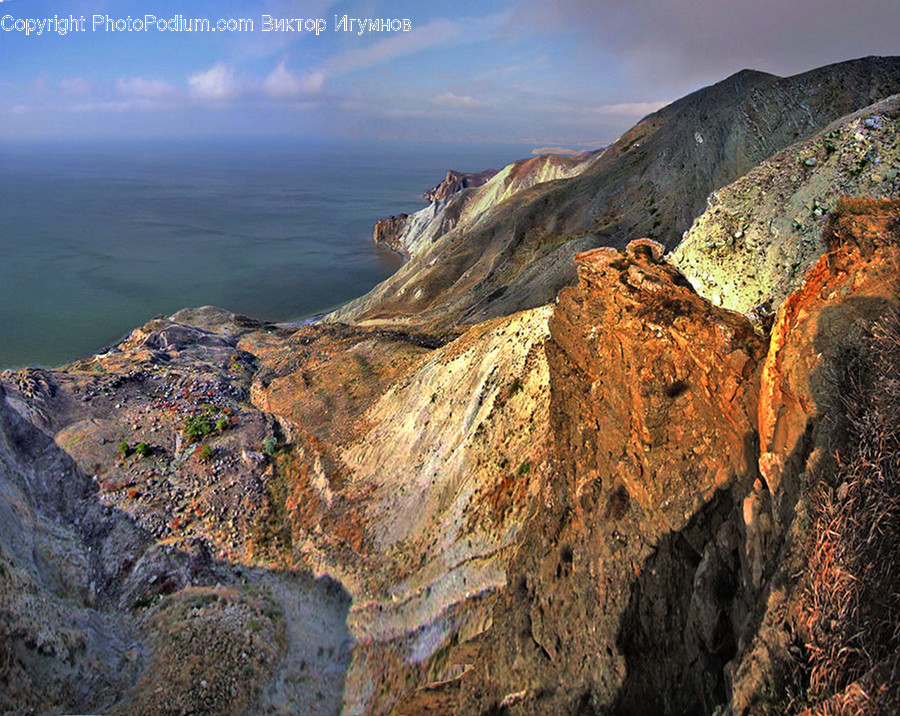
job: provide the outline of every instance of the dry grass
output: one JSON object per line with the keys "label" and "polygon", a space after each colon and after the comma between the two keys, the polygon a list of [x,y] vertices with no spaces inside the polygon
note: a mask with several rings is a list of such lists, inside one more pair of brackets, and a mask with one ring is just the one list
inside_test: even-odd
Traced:
{"label": "dry grass", "polygon": [[859,330],[847,340],[832,363],[831,382],[835,399],[831,417],[835,468],[832,479],[820,479],[810,495],[814,519],[809,546],[809,579],[801,602],[809,671],[808,697],[815,713],[868,714],[900,712],[900,318],[894,311],[866,330]]}
{"label": "dry grass", "polygon": [[837,200],[832,214],[837,217],[850,216],[882,216],[900,213],[900,200],[892,199],[878,199],[867,196],[856,197],[842,196]]}
{"label": "dry grass", "polygon": [[119,708],[118,713],[137,713],[146,715],[193,714],[241,714],[251,706],[261,686],[269,680],[284,647],[283,615],[271,599],[259,593],[217,587],[213,588],[188,588],[165,599],[150,615],[150,626],[155,631],[153,650],[149,663],[133,697]]}
{"label": "dry grass", "polygon": [[842,246],[857,246],[865,255],[870,254],[874,247],[886,243],[896,243],[900,229],[900,200],[886,200],[867,197],[844,197],[839,198],[834,209],[829,216],[823,228],[822,238],[830,251],[836,251]]}

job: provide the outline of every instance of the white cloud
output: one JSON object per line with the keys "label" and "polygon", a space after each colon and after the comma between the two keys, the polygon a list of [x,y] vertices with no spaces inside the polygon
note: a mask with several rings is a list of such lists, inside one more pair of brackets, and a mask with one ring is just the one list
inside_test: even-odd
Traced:
{"label": "white cloud", "polygon": [[136,98],[116,101],[104,101],[75,104],[65,109],[75,113],[89,113],[93,112],[106,113],[119,113],[135,111],[157,111],[165,109],[170,106],[155,99],[147,98]]}
{"label": "white cloud", "polygon": [[445,92],[431,99],[431,103],[436,106],[454,109],[473,109],[483,107],[484,103],[471,96],[465,95],[457,95],[451,92]]}
{"label": "white cloud", "polygon": [[65,93],[75,95],[84,95],[89,93],[91,89],[90,83],[83,77],[60,79],[59,86]]}
{"label": "white cloud", "polygon": [[440,18],[406,32],[393,34],[366,47],[352,49],[329,58],[311,76],[321,74],[322,81],[378,66],[396,59],[439,47],[446,47],[488,40],[500,33],[508,19],[508,13],[498,13],[484,17],[455,20]]}
{"label": "white cloud", "polygon": [[586,114],[595,114],[628,117],[642,117],[652,113],[671,103],[667,101],[660,101],[658,102],[637,102],[610,104],[603,105],[596,107],[588,107],[581,110]]}
{"label": "white cloud", "polygon": [[283,58],[265,80],[262,87],[264,92],[272,97],[287,98],[321,94],[326,75],[321,71],[315,71],[300,77],[288,70],[286,66],[286,58]]}
{"label": "white cloud", "polygon": [[129,111],[135,108],[135,102],[129,101],[107,101],[103,102],[95,102],[71,105],[69,111],[77,113],[82,113],[99,112],[103,113],[112,112],[117,113]]}
{"label": "white cloud", "polygon": [[235,78],[234,69],[222,63],[218,63],[208,70],[191,75],[188,79],[188,84],[194,97],[200,100],[209,101],[222,101],[236,96],[239,91],[239,86]]}
{"label": "white cloud", "polygon": [[167,81],[147,79],[140,77],[132,77],[128,78],[119,78],[116,83],[117,90],[120,94],[147,99],[160,99],[172,94],[173,88]]}

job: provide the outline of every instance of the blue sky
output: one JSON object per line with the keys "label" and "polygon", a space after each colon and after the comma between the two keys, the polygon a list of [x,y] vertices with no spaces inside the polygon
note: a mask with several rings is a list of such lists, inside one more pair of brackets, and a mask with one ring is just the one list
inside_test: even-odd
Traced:
{"label": "blue sky", "polygon": [[[868,54],[900,54],[900,4],[893,0],[779,0],[557,0],[458,1],[450,3],[368,0],[348,2],[278,0],[201,2],[162,0],[0,0],[0,17],[10,31],[0,30],[0,138],[97,137],[202,134],[260,134],[455,141],[515,141],[542,145],[595,146],[608,143],[645,114],[682,95],[747,67],[784,75]],[[91,29],[93,15],[142,18],[147,14],[163,18],[253,19],[254,32],[110,32]],[[359,34],[335,31],[335,15],[352,17],[410,19],[410,32]],[[86,17],[86,32],[24,34],[14,23],[56,16]],[[263,14],[281,18],[324,18],[328,26],[323,33],[261,31]]]}

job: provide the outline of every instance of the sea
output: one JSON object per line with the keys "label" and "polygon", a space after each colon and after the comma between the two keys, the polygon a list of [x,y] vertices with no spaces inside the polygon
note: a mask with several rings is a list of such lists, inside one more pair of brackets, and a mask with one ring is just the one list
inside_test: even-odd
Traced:
{"label": "sea", "polygon": [[0,141],[0,367],[55,366],[100,351],[155,316],[188,307],[213,305],[268,321],[295,321],[329,310],[363,294],[398,270],[400,257],[372,243],[372,227],[379,218],[424,207],[422,192],[439,182],[449,168],[467,172],[499,167],[530,154],[532,146],[507,144],[416,143],[290,138],[226,138],[210,139],[105,140],[20,142]]}

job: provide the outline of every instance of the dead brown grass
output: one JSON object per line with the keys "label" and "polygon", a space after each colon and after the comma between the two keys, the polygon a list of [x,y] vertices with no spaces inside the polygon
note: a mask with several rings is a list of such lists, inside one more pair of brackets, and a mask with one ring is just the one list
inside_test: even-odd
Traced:
{"label": "dead brown grass", "polygon": [[839,198],[824,227],[822,237],[829,251],[834,252],[843,247],[857,247],[865,255],[870,254],[875,247],[887,243],[897,243],[900,230],[900,200],[875,199],[870,197],[844,197]]}
{"label": "dead brown grass", "polygon": [[879,199],[868,196],[851,197],[842,195],[837,201],[833,210],[832,214],[838,217],[847,216],[882,216],[900,213],[900,200],[894,199]]}
{"label": "dead brown grass", "polygon": [[801,604],[809,671],[808,699],[814,714],[867,714],[900,713],[900,318],[894,311],[872,326],[849,337],[833,361],[830,381],[836,401],[831,415],[834,457],[833,476],[818,481],[811,494],[813,523],[808,551],[809,575]]}

